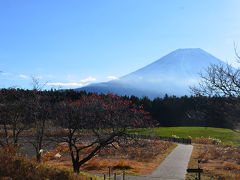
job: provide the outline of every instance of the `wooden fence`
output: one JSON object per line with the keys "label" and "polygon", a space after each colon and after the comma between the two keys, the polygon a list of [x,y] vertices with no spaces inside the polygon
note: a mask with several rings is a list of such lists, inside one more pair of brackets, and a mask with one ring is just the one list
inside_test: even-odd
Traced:
{"label": "wooden fence", "polygon": [[191,139],[181,138],[170,137],[158,136],[154,136],[142,135],[132,134],[128,134],[129,137],[133,138],[148,139],[154,140],[155,139],[165,141],[169,141],[178,143],[187,144],[191,144]]}

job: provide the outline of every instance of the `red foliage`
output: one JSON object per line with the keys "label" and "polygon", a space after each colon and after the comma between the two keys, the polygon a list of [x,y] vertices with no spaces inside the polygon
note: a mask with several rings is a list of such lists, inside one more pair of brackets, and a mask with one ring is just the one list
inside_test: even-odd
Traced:
{"label": "red foliage", "polygon": [[83,95],[81,99],[73,101],[70,99],[63,104],[78,111],[83,119],[88,119],[88,121],[82,121],[82,128],[92,128],[93,124],[96,128],[96,124],[99,128],[106,128],[123,127],[127,128],[128,127],[148,127],[153,125],[152,117],[148,114],[150,113],[143,110],[143,105],[137,106],[133,104],[130,100],[123,99],[116,95],[109,93],[107,97],[96,95],[98,94],[93,94],[89,96]]}

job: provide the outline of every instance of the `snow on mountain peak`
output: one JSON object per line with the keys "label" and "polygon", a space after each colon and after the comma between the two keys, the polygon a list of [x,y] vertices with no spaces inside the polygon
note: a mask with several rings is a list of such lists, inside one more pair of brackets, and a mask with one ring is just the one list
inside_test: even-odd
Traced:
{"label": "snow on mountain peak", "polygon": [[[123,77],[123,79],[127,78],[129,76],[138,76],[145,77],[149,76],[154,77],[165,76],[174,76],[174,78],[185,76],[190,76],[198,74],[198,73],[206,68],[211,64],[217,64],[221,62],[221,61],[210,54],[199,48],[189,48],[187,49],[178,49],[170,53],[156,61],[130,74]],[[178,74],[177,76],[175,75]]]}
{"label": "snow on mountain peak", "polygon": [[126,75],[122,77],[118,80],[99,84],[94,86],[89,86],[85,88],[82,88],[82,90],[86,90],[90,89],[95,92],[98,91],[106,93],[106,92],[110,91],[117,94],[122,95],[148,96],[152,98],[166,94],[180,96],[186,95],[190,95],[189,86],[196,85],[200,80],[199,73],[204,71],[208,67],[212,64],[218,64],[223,62],[212,55],[203,50],[199,48],[187,48],[185,49],[178,49],[172,52],[152,63],[138,70]]}

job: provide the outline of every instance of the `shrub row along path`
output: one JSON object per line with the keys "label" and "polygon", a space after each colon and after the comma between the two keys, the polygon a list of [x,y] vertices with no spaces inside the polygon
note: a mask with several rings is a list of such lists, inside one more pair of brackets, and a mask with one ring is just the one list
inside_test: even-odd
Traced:
{"label": "shrub row along path", "polygon": [[192,153],[193,147],[192,145],[178,144],[177,146],[167,157],[151,175],[141,176],[134,176],[126,175],[126,180],[184,180],[185,178],[186,172],[190,158]]}

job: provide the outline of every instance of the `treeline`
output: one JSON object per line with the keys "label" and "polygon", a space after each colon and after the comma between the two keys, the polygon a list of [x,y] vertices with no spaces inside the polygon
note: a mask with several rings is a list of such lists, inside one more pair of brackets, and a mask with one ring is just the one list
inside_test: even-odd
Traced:
{"label": "treeline", "polygon": [[240,99],[231,97],[211,97],[197,96],[186,97],[188,96],[179,97],[171,96],[173,97],[166,96],[163,98],[155,98],[153,101],[146,97],[140,98],[133,96],[129,98],[136,104],[143,104],[144,109],[150,113],[154,119],[155,119],[159,122],[161,126],[167,127],[174,126],[189,126],[212,127],[227,128],[234,129],[239,123],[239,111],[240,113],[239,105]]}
{"label": "treeline", "polygon": [[[168,96],[166,94],[164,98],[156,98],[153,100],[151,100],[147,97],[139,98],[135,96],[130,97],[126,96],[122,97],[124,99],[129,100],[134,104],[138,106],[142,105],[145,111],[149,112],[153,119],[158,121],[160,125],[165,127],[172,126],[193,126],[210,127],[229,128],[234,129],[236,125],[240,122],[238,117],[239,109],[240,111],[239,105],[240,99],[231,97],[210,97],[198,96],[200,97],[193,96],[189,97],[185,96],[182,97]],[[52,90],[48,91],[44,91],[38,92],[47,98],[51,105],[67,99],[71,99],[72,101],[80,99],[84,95],[89,96],[94,93],[87,93],[84,91],[78,92],[71,90],[61,91],[57,91]],[[28,90],[17,89],[19,94],[29,94],[32,92]],[[101,94],[100,96],[103,97],[108,95]],[[14,90],[4,90],[10,92]]]}

